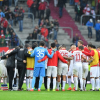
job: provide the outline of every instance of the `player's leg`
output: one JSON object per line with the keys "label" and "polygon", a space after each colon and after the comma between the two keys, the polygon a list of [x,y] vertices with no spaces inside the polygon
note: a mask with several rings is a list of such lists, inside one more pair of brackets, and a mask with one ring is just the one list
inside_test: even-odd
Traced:
{"label": "player's leg", "polygon": [[30,85],[30,90],[32,88],[32,84],[33,74],[33,70],[30,70],[30,77],[29,81]]}
{"label": "player's leg", "polygon": [[56,91],[59,91],[60,80],[62,71],[62,67],[58,67],[57,70],[57,87]]}
{"label": "player's leg", "polygon": [[35,66],[34,71],[32,82],[32,89],[30,89],[30,91],[34,91],[34,89],[36,78],[37,77],[39,76],[40,68],[41,67],[36,67]]}
{"label": "player's leg", "polygon": [[80,63],[79,68],[79,72],[77,73],[79,73],[80,85],[80,91],[84,90],[83,89],[83,85],[82,72],[82,65]]}
{"label": "player's leg", "polygon": [[90,72],[90,78],[92,87],[92,91],[94,91],[95,82],[96,72],[95,74],[96,68],[95,67],[91,67]]}
{"label": "player's leg", "polygon": [[[73,72],[74,82],[75,90],[79,89],[77,88],[78,84],[78,69],[76,65],[74,65]],[[73,89],[73,91],[74,91],[74,90]]]}
{"label": "player's leg", "polygon": [[16,70],[16,76],[17,74],[16,83],[17,88],[19,84],[19,75],[17,67]]}
{"label": "player's leg", "polygon": [[47,91],[50,91],[50,86],[51,74],[52,66],[48,66],[47,69]]}
{"label": "player's leg", "polygon": [[26,83],[27,91],[29,91],[29,79],[30,75],[29,77],[30,71],[31,70],[26,70]]}
{"label": "player's leg", "polygon": [[44,76],[45,78],[45,67],[41,67],[40,70],[40,75],[39,86],[38,91],[40,91],[42,85],[43,79]]}
{"label": "player's leg", "polygon": [[99,91],[100,89],[100,65],[99,67]]}
{"label": "player's leg", "polygon": [[99,66],[95,67],[97,68],[96,76],[95,80],[96,84],[95,83],[96,88],[96,91],[99,91]]}
{"label": "player's leg", "polygon": [[57,67],[56,66],[52,66],[52,71],[53,83],[53,90],[54,92],[56,87],[56,83],[57,71]]}
{"label": "player's leg", "polygon": [[63,74],[63,84],[62,91],[65,91],[66,77],[67,72],[68,74],[68,66],[67,65],[63,67],[62,76]]}

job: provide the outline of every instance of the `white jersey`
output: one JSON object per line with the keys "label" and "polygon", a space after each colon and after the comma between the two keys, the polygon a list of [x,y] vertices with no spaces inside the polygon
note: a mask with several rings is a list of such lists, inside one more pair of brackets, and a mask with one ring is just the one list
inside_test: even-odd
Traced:
{"label": "white jersey", "polygon": [[91,12],[93,16],[91,17],[96,18],[96,16],[94,15],[96,15],[94,10],[91,10]]}
{"label": "white jersey", "polygon": [[90,8],[88,7],[86,7],[84,8],[85,12],[86,15],[90,15]]}
{"label": "white jersey", "polygon": [[[66,57],[70,57],[70,53],[68,51],[64,49],[65,50],[59,50],[59,51],[61,55]],[[66,65],[66,64],[59,60],[59,67],[63,66],[61,65]]]}
{"label": "white jersey", "polygon": [[[83,53],[82,55],[83,55],[86,60],[89,60],[89,57]],[[88,65],[88,62],[84,62],[83,60],[83,63],[87,63]]]}
{"label": "white jersey", "polygon": [[82,56],[82,52],[78,50],[77,51],[73,51],[73,56],[72,54],[73,58],[74,56],[73,63],[74,64],[83,62],[81,60]]}

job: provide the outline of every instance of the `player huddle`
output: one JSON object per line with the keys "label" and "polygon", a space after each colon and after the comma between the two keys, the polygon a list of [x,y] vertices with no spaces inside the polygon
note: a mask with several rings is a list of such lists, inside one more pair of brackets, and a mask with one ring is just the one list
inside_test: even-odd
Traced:
{"label": "player huddle", "polygon": [[[88,44],[87,47],[83,46],[83,43],[80,39],[78,42],[78,46],[77,49],[75,45],[71,45],[71,46],[70,50],[66,50],[66,46],[64,45],[59,46],[59,50],[56,49],[56,47],[55,43],[51,43],[51,45],[50,49],[46,50],[48,49],[44,48],[45,43],[42,40],[40,43],[39,47],[37,47],[37,43],[34,43],[31,48],[29,44],[27,44],[25,49],[21,48],[18,48],[12,51],[7,53],[3,56],[0,58],[3,59],[7,58],[7,60],[12,56],[14,55],[15,56],[14,63],[16,59],[17,61],[16,65],[17,63],[16,69],[14,65],[14,67],[12,67],[17,70],[13,72],[15,72],[15,77],[14,77],[14,73],[12,79],[10,79],[12,77],[8,74],[10,80],[9,82],[10,86],[9,85],[9,90],[13,90],[12,85],[13,78],[14,78],[17,76],[17,86],[19,91],[23,90],[22,89],[23,81],[26,73],[26,81],[27,91],[34,91],[34,89],[36,81],[36,77],[37,77],[41,78],[39,80],[38,91],[41,91],[41,88],[43,80],[44,77],[47,76],[47,83],[46,81],[47,88],[46,86],[47,91],[50,91],[51,75],[53,78],[53,86],[52,91],[59,91],[60,89],[61,77],[62,75],[62,91],[65,91],[66,77],[67,75],[68,77],[68,81],[69,87],[67,90],[77,91],[78,89],[78,79],[80,82],[80,91],[86,91],[86,79],[88,75],[88,65],[90,65],[90,76],[92,87],[91,91],[99,91],[100,80],[99,79],[100,67],[99,69],[100,63],[99,59],[100,57],[100,50],[99,46],[97,51],[95,47],[95,46],[91,44]],[[74,78],[74,87],[72,90],[71,85],[71,76],[75,77]],[[0,63],[0,72],[2,72],[2,64],[4,63]],[[0,78],[0,80],[2,76],[1,74]],[[3,61],[2,59],[0,62]],[[7,70],[8,72],[8,67]],[[29,84],[30,82],[30,86]]]}

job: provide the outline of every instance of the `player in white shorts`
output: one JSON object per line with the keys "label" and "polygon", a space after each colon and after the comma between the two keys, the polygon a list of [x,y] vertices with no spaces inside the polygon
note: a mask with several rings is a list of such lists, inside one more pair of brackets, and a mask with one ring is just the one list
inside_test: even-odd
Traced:
{"label": "player in white shorts", "polygon": [[77,85],[78,87],[78,76],[80,80],[80,88],[81,86],[80,91],[84,90],[83,89],[83,85],[82,72],[82,61],[81,63],[82,58],[85,59],[82,54],[82,50],[84,49],[83,46],[79,46],[79,50],[73,52],[73,70],[74,82],[75,90],[72,91],[77,91],[78,90]]}
{"label": "player in white shorts", "polygon": [[87,60],[83,60],[82,63],[82,68],[83,74],[82,72],[83,84],[83,90],[86,90],[86,86],[85,88],[86,82],[86,78],[88,75],[88,65],[89,57],[84,54],[83,55],[86,59]]}
{"label": "player in white shorts", "polygon": [[[66,76],[68,72],[68,65],[59,60],[58,67],[58,68],[57,72],[58,70],[57,75],[57,87],[56,92],[58,88],[59,91],[60,78],[62,74],[63,77],[63,84],[62,91],[65,91],[65,86],[66,80]],[[70,57],[70,53],[67,51],[65,46],[63,44],[62,47],[59,51],[62,56],[65,57],[69,58]]]}

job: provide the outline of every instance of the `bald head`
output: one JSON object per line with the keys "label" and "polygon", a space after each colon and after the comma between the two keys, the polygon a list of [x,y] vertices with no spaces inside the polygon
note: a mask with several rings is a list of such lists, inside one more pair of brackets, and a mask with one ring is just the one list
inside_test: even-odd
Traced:
{"label": "bald head", "polygon": [[75,50],[76,50],[76,46],[74,45],[71,46],[72,51]]}

